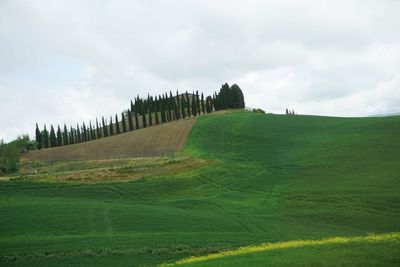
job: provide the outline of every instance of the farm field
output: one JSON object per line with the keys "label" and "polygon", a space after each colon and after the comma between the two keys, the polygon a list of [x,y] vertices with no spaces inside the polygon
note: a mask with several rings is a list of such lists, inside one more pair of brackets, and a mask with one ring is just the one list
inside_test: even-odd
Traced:
{"label": "farm field", "polygon": [[[337,118],[331,117],[270,115],[241,111],[197,117],[183,151],[174,156],[138,159],[45,163],[38,164],[38,175],[31,175],[29,169],[19,177],[0,181],[0,266],[153,266],[165,263],[173,263],[187,257],[212,254],[245,246],[299,240],[317,240],[335,237],[351,238],[392,233],[395,237],[373,243],[365,241],[261,251],[183,265],[192,266],[231,266],[239,262],[243,265],[262,266],[268,261],[274,266],[330,266],[333,260],[342,266],[371,266],[398,266],[400,259],[400,247],[398,235],[400,229],[400,117],[364,118]],[[94,142],[108,141],[104,138]]]}

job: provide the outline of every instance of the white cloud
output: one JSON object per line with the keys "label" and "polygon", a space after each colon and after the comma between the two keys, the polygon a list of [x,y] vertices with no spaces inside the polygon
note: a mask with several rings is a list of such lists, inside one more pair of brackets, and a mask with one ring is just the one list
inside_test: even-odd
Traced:
{"label": "white cloud", "polygon": [[112,115],[128,107],[130,99],[137,95],[158,94],[171,90],[200,90],[210,94],[226,82],[236,82],[243,88],[248,106],[260,107],[273,112],[283,112],[286,106],[302,113],[348,116],[357,116],[400,111],[400,102],[397,94],[400,71],[400,37],[397,32],[400,27],[400,1],[297,1],[293,0],[205,1],[166,1],[162,0],[134,1],[20,1],[2,0],[0,4],[0,91],[2,99],[0,110],[0,137],[9,140],[24,132],[33,133],[34,123],[76,123],[103,115]]}

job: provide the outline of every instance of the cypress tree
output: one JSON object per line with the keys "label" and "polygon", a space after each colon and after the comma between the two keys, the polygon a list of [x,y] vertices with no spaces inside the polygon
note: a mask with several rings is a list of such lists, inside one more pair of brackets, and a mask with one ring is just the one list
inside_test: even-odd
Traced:
{"label": "cypress tree", "polygon": [[58,124],[57,135],[57,146],[61,146],[63,145],[62,140],[63,139],[62,136],[61,130],[59,125]]}
{"label": "cypress tree", "polygon": [[185,101],[185,97],[182,93],[182,97],[180,101],[181,103],[181,108],[182,118],[185,119],[186,117],[186,111],[185,113],[186,106],[185,108],[186,104]]}
{"label": "cypress tree", "polygon": [[164,123],[166,122],[165,104],[164,96],[162,99],[161,96],[159,98],[161,110],[161,122]]}
{"label": "cypress tree", "polygon": [[207,113],[211,113],[211,105],[210,104],[211,98],[209,95],[206,99],[206,111]]}
{"label": "cypress tree", "polygon": [[43,136],[42,134],[43,138],[43,146],[44,148],[48,148],[50,147],[49,136],[48,130],[46,129],[46,125],[44,125]]}
{"label": "cypress tree", "polygon": [[101,131],[99,125],[97,117],[96,120],[96,139],[102,138],[101,137]]}
{"label": "cypress tree", "polygon": [[85,123],[83,122],[82,130],[81,135],[82,133],[82,142],[84,142],[88,141],[87,138],[87,129]]}
{"label": "cypress tree", "polygon": [[135,129],[134,121],[135,117],[134,119],[134,115],[133,111],[127,110],[130,111],[130,114],[128,114],[129,117],[128,118],[129,128],[131,131]]}
{"label": "cypress tree", "polygon": [[35,137],[36,143],[37,141],[37,146],[39,150],[42,149],[43,145],[42,135],[40,131],[37,122],[36,124]]}
{"label": "cypress tree", "polygon": [[138,116],[136,111],[134,111],[135,123],[136,129],[140,129],[139,121]]}
{"label": "cypress tree", "polygon": [[188,92],[186,90],[186,98],[185,102],[186,102],[187,113],[188,117],[192,116],[190,115],[191,113],[190,100]]}
{"label": "cypress tree", "polygon": [[[129,129],[130,131],[134,130],[133,119],[132,113],[128,108],[128,123]],[[125,130],[123,131],[126,131],[126,123],[124,123],[125,127]],[[122,116],[124,116],[123,114],[125,113],[122,113]]]}
{"label": "cypress tree", "polygon": [[146,103],[144,102],[143,101],[141,109],[142,111],[142,127],[145,128],[146,128],[147,125],[146,120]]}
{"label": "cypress tree", "polygon": [[90,140],[95,140],[96,139],[95,136],[95,132],[91,123],[91,121],[89,122],[90,124],[90,129],[89,127],[90,136]]}
{"label": "cypress tree", "polygon": [[148,98],[148,109],[149,117],[148,115],[149,119],[149,126],[152,126],[152,118],[153,102],[151,97],[149,95]]}
{"label": "cypress tree", "polygon": [[53,126],[51,124],[50,137],[50,147],[56,147],[57,145],[57,143],[55,131]]}
{"label": "cypress tree", "polygon": [[115,122],[116,130],[116,134],[120,134],[121,133],[120,128],[120,127],[117,114],[115,116]]}
{"label": "cypress tree", "polygon": [[201,108],[199,94],[197,90],[196,91],[196,99],[197,109],[197,113],[199,116],[201,112]]}
{"label": "cypress tree", "polygon": [[113,125],[112,116],[110,116],[109,130],[110,136],[114,135]]}
{"label": "cypress tree", "polygon": [[63,143],[64,145],[68,145],[70,144],[69,140],[68,136],[69,138],[67,126],[64,124],[63,137]]}
{"label": "cypress tree", "polygon": [[181,117],[181,107],[179,93],[177,89],[176,96],[176,101],[177,119],[180,119]]}
{"label": "cypress tree", "polygon": [[76,133],[77,139],[77,143],[81,143],[82,141],[80,128],[78,124],[77,123]]}
{"label": "cypress tree", "polygon": [[[171,98],[169,98],[167,93],[165,93],[166,104],[167,110],[168,114],[167,112],[168,121],[172,121],[173,119],[171,109],[172,108],[171,105]],[[171,95],[172,97],[172,94]]]}
{"label": "cypress tree", "polygon": [[157,97],[156,95],[154,103],[155,107],[155,122],[157,126],[159,123],[159,118],[158,114],[159,108],[159,104],[157,98]]}
{"label": "cypress tree", "polygon": [[192,105],[191,103],[192,109],[192,114],[195,118],[197,115],[197,108],[196,97],[194,93],[192,95]]}
{"label": "cypress tree", "polygon": [[131,106],[130,109],[132,111],[136,110],[135,109],[134,105],[131,99],[130,104]]}
{"label": "cypress tree", "polygon": [[202,113],[205,114],[206,112],[205,107],[204,96],[202,92],[201,97],[201,103]]}
{"label": "cypress tree", "polygon": [[108,128],[107,126],[106,128],[106,122],[103,116],[102,119],[102,124],[103,128],[102,126],[103,130],[103,137],[107,137],[108,135],[107,127]]}
{"label": "cypress tree", "polygon": [[[124,113],[121,114],[122,118],[122,124],[123,132],[125,133],[127,130],[126,123],[126,119]],[[128,116],[129,114],[129,109],[128,111]],[[130,129],[130,126],[129,127]]]}
{"label": "cypress tree", "polygon": [[69,139],[69,143],[72,144],[76,143],[75,142],[75,138],[73,129],[71,125],[70,126]]}

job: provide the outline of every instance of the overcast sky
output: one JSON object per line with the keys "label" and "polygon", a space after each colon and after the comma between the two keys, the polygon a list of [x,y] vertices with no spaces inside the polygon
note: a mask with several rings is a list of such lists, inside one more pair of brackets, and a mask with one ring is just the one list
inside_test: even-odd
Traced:
{"label": "overcast sky", "polygon": [[108,117],[129,107],[129,101],[136,95],[158,94],[171,90],[189,91],[196,90],[209,94],[219,89],[222,83],[238,83],[245,95],[246,106],[261,108],[274,113],[283,113],[286,107],[302,114],[316,114],[340,116],[362,116],[400,111],[400,1],[348,1],[301,1],[297,0],[255,1],[212,0],[186,1],[153,0],[131,1],[84,0],[44,1],[0,0],[0,138],[9,141],[24,133],[34,134],[35,123],[74,124],[92,120],[103,115]]}

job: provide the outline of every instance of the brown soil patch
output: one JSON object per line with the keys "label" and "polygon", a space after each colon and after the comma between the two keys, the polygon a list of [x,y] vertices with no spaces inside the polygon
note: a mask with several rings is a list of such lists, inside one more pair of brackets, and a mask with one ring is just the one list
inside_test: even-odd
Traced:
{"label": "brown soil patch", "polygon": [[183,149],[192,128],[197,119],[194,118],[172,122],[147,128],[136,130],[88,142],[36,151],[32,151],[23,155],[21,160],[38,161],[45,161],[50,162],[72,160],[87,160],[110,159],[140,157],[169,156]]}

